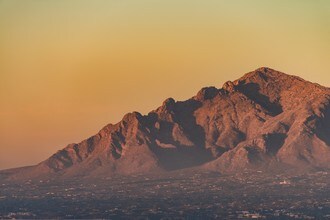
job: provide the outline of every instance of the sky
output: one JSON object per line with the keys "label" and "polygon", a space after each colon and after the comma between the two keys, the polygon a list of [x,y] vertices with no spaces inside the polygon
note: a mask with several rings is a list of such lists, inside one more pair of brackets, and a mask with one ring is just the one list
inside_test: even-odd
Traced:
{"label": "sky", "polygon": [[98,132],[106,124],[119,122],[125,113],[135,111],[145,114],[159,106],[167,97],[172,97],[176,100],[185,100],[195,95],[202,87],[211,86],[221,87],[225,81],[237,79],[246,73],[264,65],[330,87],[330,1],[326,0],[279,0],[275,1],[255,0],[202,0],[198,1],[190,0],[89,0],[0,0],[0,169],[31,165],[41,162],[70,143],[79,142]]}

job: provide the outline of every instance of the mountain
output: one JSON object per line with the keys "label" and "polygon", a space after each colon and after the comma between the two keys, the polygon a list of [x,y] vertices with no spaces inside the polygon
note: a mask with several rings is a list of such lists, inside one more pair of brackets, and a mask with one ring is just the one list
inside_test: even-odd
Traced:
{"label": "mountain", "polygon": [[172,97],[165,100],[161,106],[147,115],[142,115],[136,112],[126,114],[118,124],[109,124],[103,128],[95,135],[77,144],[70,144],[36,166],[2,171],[0,174],[10,179],[33,178],[58,175],[63,177],[84,176],[94,177],[99,176],[159,172],[195,167],[226,172],[249,169],[283,166],[302,168],[306,167],[329,168],[330,160],[330,89],[266,67],[262,67],[246,74],[238,80],[226,82],[222,88],[208,87],[202,89],[193,97],[185,101],[175,101]]}

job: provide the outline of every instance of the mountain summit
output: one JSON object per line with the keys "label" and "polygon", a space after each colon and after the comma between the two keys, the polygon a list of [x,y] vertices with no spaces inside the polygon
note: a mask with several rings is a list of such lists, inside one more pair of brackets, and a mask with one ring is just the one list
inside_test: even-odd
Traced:
{"label": "mountain summit", "polygon": [[234,171],[249,168],[256,168],[283,165],[293,167],[330,167],[330,89],[304,80],[298,77],[285,74],[269,68],[263,67],[246,74],[238,80],[226,82],[221,88],[209,87],[203,88],[193,97],[185,101],[176,101],[172,98],[165,100],[161,106],[147,115],[142,115],[136,112],[126,114],[118,124],[108,124],[95,135],[77,144],[71,144],[56,153],[46,160],[35,166],[4,171],[10,178],[38,177],[57,174],[64,177],[81,176],[92,176],[122,174],[126,175],[140,173],[167,171],[198,166],[202,168],[223,171]]}

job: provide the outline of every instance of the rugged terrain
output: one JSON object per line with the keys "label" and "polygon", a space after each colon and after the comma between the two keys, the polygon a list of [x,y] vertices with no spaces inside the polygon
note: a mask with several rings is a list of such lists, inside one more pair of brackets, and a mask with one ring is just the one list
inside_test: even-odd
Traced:
{"label": "rugged terrain", "polygon": [[176,101],[171,98],[165,100],[161,106],[147,115],[142,115],[138,112],[128,113],[118,124],[109,124],[103,128],[95,135],[77,144],[71,144],[37,165],[29,167],[7,170],[0,173],[2,179],[16,180],[30,178],[40,178],[48,176],[75,177],[79,176],[90,177],[118,175],[128,175],[142,173],[163,172],[185,168],[198,167],[198,169],[225,172],[231,172],[244,169],[265,169],[277,167],[314,168],[329,168],[330,160],[330,89],[269,68],[264,67],[248,73],[239,79],[232,82],[228,81],[221,88],[209,87],[201,89],[195,96],[185,101]]}

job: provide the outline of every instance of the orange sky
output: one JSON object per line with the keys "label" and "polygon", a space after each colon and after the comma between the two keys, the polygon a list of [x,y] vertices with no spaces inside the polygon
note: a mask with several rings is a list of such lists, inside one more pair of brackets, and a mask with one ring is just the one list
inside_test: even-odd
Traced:
{"label": "orange sky", "polygon": [[168,0],[164,1],[144,0],[77,1],[25,0],[0,0],[0,169],[35,164],[45,159],[53,153],[72,142],[77,142],[94,134],[106,124],[118,122],[126,112],[137,110],[145,114],[158,106],[169,96],[181,101],[192,96],[202,87],[212,85],[220,88],[225,81],[237,79],[244,73],[262,66],[266,66],[300,76],[311,81],[330,86],[330,2],[326,0],[310,1],[299,0],[285,1],[242,0],[230,1],[205,0],[201,1],[185,0]]}

